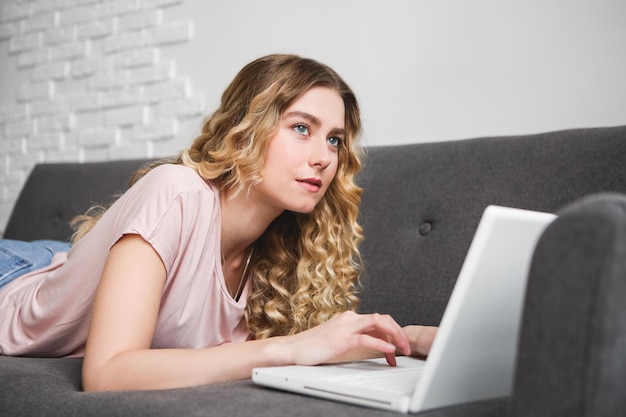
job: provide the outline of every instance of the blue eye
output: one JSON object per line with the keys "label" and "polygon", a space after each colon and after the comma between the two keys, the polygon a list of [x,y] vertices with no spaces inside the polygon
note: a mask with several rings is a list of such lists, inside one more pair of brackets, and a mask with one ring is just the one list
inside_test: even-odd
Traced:
{"label": "blue eye", "polygon": [[302,124],[298,124],[293,127],[293,128],[296,132],[302,135],[308,135],[309,133],[309,129],[307,125]]}
{"label": "blue eye", "polygon": [[327,139],[327,141],[331,146],[335,147],[339,147],[340,143],[341,143],[341,139],[337,137],[331,137]]}

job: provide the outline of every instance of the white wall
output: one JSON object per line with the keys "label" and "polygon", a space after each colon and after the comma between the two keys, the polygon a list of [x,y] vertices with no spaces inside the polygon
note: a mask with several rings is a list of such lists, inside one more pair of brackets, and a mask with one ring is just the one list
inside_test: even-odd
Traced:
{"label": "white wall", "polygon": [[196,36],[191,42],[165,53],[177,60],[180,70],[190,75],[197,89],[206,93],[210,104],[214,104],[220,91],[240,66],[261,54],[288,51],[318,58],[336,68],[357,92],[364,110],[367,144],[378,144],[441,140],[475,136],[533,132],[579,126],[620,124],[626,122],[626,3],[622,0],[355,0],[318,0],[314,2],[236,0],[221,3],[217,8],[211,2],[189,1],[172,11],[180,17],[196,15]]}
{"label": "white wall", "polygon": [[39,161],[90,160],[166,155],[183,147],[192,139],[202,114],[214,108],[223,89],[241,66],[260,55],[276,52],[292,52],[322,60],[338,70],[358,94],[362,106],[365,128],[364,143],[374,145],[447,140],[489,135],[528,133],[576,127],[626,124],[626,2],[619,0],[332,0],[301,1],[287,0],[0,0],[0,230],[5,223],[17,193],[33,164]]}

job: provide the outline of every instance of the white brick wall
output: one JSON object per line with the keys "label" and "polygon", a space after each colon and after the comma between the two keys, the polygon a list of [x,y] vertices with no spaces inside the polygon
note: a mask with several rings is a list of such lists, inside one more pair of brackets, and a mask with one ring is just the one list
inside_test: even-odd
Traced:
{"label": "white brick wall", "polygon": [[4,228],[23,183],[36,162],[86,161],[163,156],[186,145],[177,138],[180,123],[191,117],[198,117],[204,113],[204,97],[192,93],[189,79],[175,72],[175,62],[162,62],[159,47],[190,41],[193,36],[193,23],[183,21],[167,22],[168,9],[180,4],[183,0],[3,0],[0,4],[0,43],[4,43],[17,72],[27,81],[17,87],[15,102],[0,109],[0,234]]}

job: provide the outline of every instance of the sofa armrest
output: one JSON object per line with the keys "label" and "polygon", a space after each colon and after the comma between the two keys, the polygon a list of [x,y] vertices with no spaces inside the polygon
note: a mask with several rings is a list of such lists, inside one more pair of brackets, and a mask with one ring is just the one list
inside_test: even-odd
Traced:
{"label": "sofa armrest", "polygon": [[626,196],[615,194],[600,194],[578,201],[561,211],[558,218],[546,229],[537,246],[531,267],[522,326],[515,383],[510,416],[609,416],[626,415],[626,397],[623,392],[626,382]]}

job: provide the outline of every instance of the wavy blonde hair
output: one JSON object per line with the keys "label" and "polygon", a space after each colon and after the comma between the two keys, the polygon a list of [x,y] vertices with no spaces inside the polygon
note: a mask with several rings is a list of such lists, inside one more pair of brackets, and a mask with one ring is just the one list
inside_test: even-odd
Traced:
{"label": "wavy blonde hair", "polygon": [[[345,139],[339,144],[337,173],[324,196],[312,212],[304,214],[284,211],[269,227],[257,242],[251,264],[252,288],[246,308],[245,317],[250,334],[257,339],[300,332],[323,322],[342,311],[355,310],[358,305],[357,287],[362,265],[358,245],[362,238],[362,230],[357,221],[362,189],[355,184],[355,176],[362,166],[362,150],[357,143],[361,128],[359,105],[354,94],[334,70],[316,61],[292,55],[270,55],[251,62],[242,69],[223,93],[219,108],[203,122],[201,132],[191,146],[174,159],[160,161],[137,171],[131,180],[131,185],[155,166],[165,163],[177,163],[192,167],[205,179],[213,182],[227,195],[233,195],[262,182],[266,149],[286,108],[311,88],[320,86],[332,89],[341,96],[345,107]],[[77,217],[77,239],[92,226],[98,216]]]}

